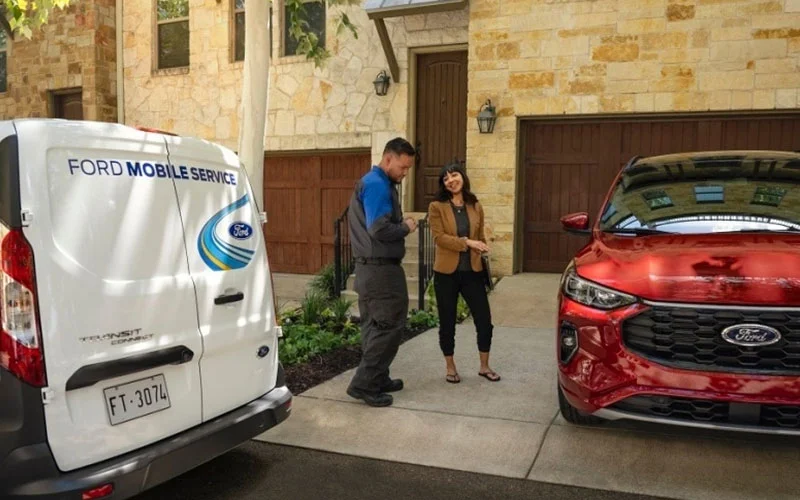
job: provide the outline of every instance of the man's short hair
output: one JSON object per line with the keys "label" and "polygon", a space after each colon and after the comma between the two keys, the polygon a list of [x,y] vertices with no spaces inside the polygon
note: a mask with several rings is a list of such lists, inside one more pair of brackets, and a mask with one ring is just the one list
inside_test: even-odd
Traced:
{"label": "man's short hair", "polygon": [[416,156],[416,150],[408,141],[401,137],[397,137],[387,142],[384,150],[383,154],[390,153],[390,152],[399,155]]}

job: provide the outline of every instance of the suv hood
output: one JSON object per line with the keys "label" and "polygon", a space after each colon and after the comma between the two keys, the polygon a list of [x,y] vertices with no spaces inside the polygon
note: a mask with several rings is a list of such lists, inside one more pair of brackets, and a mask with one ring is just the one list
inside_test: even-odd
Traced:
{"label": "suv hood", "polygon": [[735,233],[703,235],[679,235],[621,236],[596,232],[596,238],[575,257],[576,272],[582,277],[620,291],[653,301],[740,305],[800,306],[800,234],[759,234]]}

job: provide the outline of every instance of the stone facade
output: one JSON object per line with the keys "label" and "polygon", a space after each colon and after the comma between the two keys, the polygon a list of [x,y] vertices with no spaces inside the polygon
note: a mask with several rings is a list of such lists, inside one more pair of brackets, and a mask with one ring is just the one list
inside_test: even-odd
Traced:
{"label": "stone facade", "polygon": [[19,35],[15,41],[8,41],[8,85],[7,92],[0,94],[0,119],[51,116],[49,91],[82,87],[83,115],[87,120],[117,121],[117,94],[115,8],[115,0],[88,0],[78,2],[63,11],[55,9],[46,25],[35,31],[30,41]]}
{"label": "stone facade", "polygon": [[[800,0],[472,0],[470,4],[469,43],[469,107],[467,163],[476,193],[484,200],[487,217],[492,225],[495,269],[505,274],[513,271],[516,206],[518,117],[653,112],[800,109]],[[487,97],[497,106],[498,118],[494,134],[479,134],[475,117]]]}
{"label": "stone facade", "polygon": [[[266,146],[268,151],[298,151],[370,148],[376,161],[384,142],[397,134],[413,138],[413,55],[417,49],[469,48],[467,162],[474,189],[486,208],[488,234],[492,238],[493,270],[503,275],[514,271],[516,221],[518,125],[519,117],[663,112],[800,109],[800,0],[471,0],[468,9],[455,12],[392,18],[385,20],[400,67],[400,82],[393,82],[387,96],[375,96],[372,82],[379,71],[388,67],[376,30],[359,5],[348,8],[349,16],[359,28],[359,37],[335,36],[334,12],[329,12],[326,43],[333,55],[321,69],[299,57],[282,57],[282,2],[274,2],[273,47]],[[236,149],[243,65],[232,61],[231,0],[190,0],[190,68],[163,71],[153,70],[154,39],[153,1],[126,1],[123,14],[124,46],[125,122],[199,136]],[[496,105],[499,117],[493,134],[478,134],[476,116],[487,97]]]}
{"label": "stone facade", "polygon": [[[356,148],[371,148],[376,156],[386,140],[396,135],[408,135],[409,69],[409,48],[467,43],[468,11],[389,19],[387,25],[401,70],[400,82],[392,82],[387,96],[376,96],[372,82],[380,71],[388,66],[374,25],[359,6],[349,7],[346,12],[358,29],[357,40],[348,34],[335,37],[334,11],[329,12],[326,45],[333,55],[321,69],[299,56],[282,57],[281,2],[275,2],[273,18],[273,53],[270,80],[268,124],[265,144],[268,151]],[[202,137],[235,149],[237,145],[243,63],[231,61],[231,4],[230,0],[190,0],[190,65],[189,69],[153,70],[153,2],[139,0],[125,4],[123,15],[124,39],[125,123],[144,125]]]}
{"label": "stone facade", "polygon": [[236,149],[238,140],[238,113],[241,99],[243,62],[233,62],[230,34],[231,24],[231,3],[226,1],[219,3],[215,0],[190,0],[189,14],[190,46],[190,67],[160,70],[155,69],[155,2],[151,0],[124,1],[123,10],[123,42],[124,120],[126,124],[153,127],[181,134],[197,136]]}

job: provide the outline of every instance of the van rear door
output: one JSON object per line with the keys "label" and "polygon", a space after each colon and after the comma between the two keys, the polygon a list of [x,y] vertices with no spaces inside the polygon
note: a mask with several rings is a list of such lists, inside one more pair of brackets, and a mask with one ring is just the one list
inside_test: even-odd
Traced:
{"label": "van rear door", "polygon": [[48,387],[44,389],[46,430],[50,447],[60,470],[69,471],[137,449],[202,423],[199,363],[202,353],[193,285],[187,264],[182,225],[172,178],[160,175],[168,162],[164,137],[115,124],[37,120],[16,121],[19,144],[21,206],[29,221],[23,231],[33,250],[38,304]]}
{"label": "van rear door", "polygon": [[200,364],[202,378],[204,421],[239,407],[263,395],[275,386],[277,375],[277,334],[273,295],[264,239],[250,185],[237,157],[232,151],[198,139],[167,137],[170,162],[175,171],[185,175],[185,179],[175,181],[184,225],[189,267],[196,288],[199,325],[205,349]]}

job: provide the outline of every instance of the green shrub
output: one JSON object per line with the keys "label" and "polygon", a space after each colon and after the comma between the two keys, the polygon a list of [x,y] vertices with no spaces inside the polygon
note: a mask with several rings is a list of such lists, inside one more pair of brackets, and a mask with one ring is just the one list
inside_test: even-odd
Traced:
{"label": "green shrub", "polygon": [[296,324],[284,326],[284,337],[279,346],[279,357],[284,366],[288,366],[306,362],[313,357],[347,345],[356,345],[361,341],[356,328],[354,336],[352,331],[346,336],[322,329],[318,324]]}
{"label": "green shrub", "polygon": [[[437,303],[435,293],[434,284],[433,280],[430,280],[426,289],[426,300],[425,311],[438,317]],[[466,320],[470,315],[470,311],[468,306],[462,296],[459,295],[457,303],[457,307],[456,320],[458,324]]]}
{"label": "green shrub", "polygon": [[321,269],[309,284],[310,290],[318,292],[330,300],[335,299],[335,269],[332,263]]}
{"label": "green shrub", "polygon": [[424,327],[427,329],[435,327],[439,324],[438,318],[435,314],[428,311],[412,311],[407,321],[408,326],[412,328],[419,328]]}
{"label": "green shrub", "polygon": [[333,300],[330,305],[330,310],[334,321],[338,323],[345,323],[349,319],[350,313],[350,308],[354,305],[355,301],[340,297],[340,298]]}
{"label": "green shrub", "polygon": [[327,297],[318,291],[312,289],[307,292],[300,306],[301,316],[300,321],[306,325],[318,324],[322,320],[323,314],[327,306]]}

